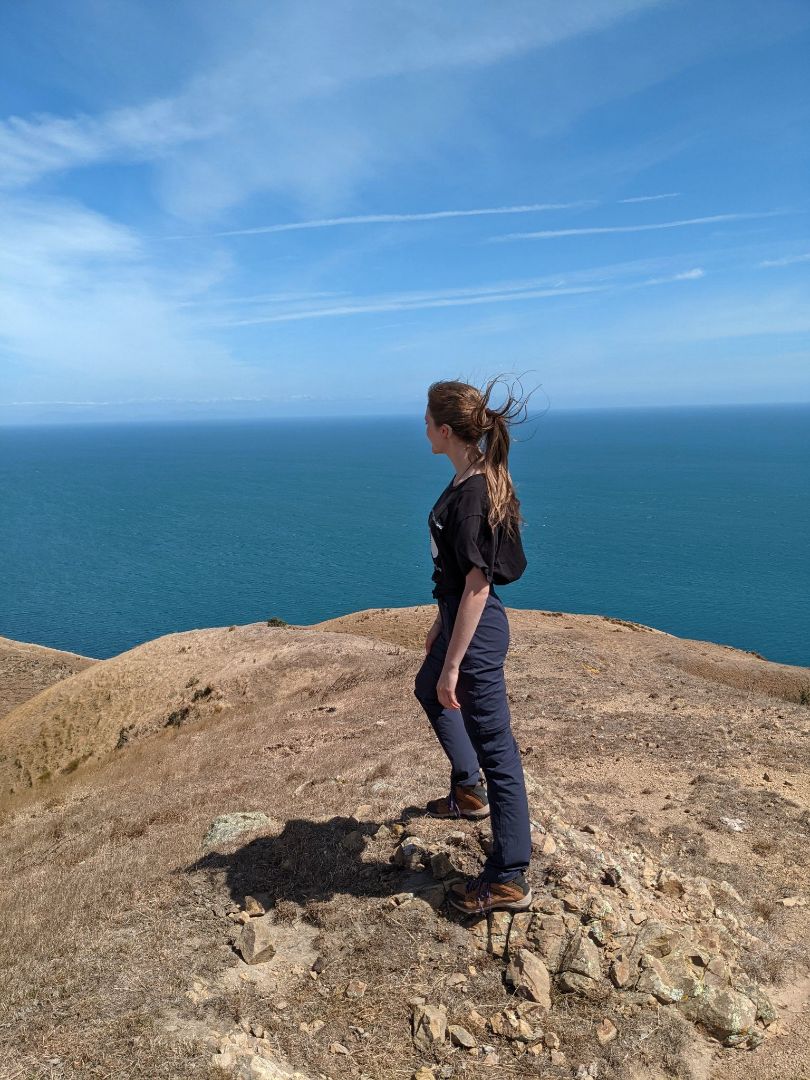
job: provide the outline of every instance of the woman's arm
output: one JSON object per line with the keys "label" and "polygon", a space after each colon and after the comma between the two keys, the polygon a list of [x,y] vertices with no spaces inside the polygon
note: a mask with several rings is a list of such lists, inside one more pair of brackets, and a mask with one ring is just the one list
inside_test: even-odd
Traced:
{"label": "woman's arm", "polygon": [[475,633],[489,594],[489,583],[479,567],[473,567],[466,576],[465,588],[460,601],[442,671],[437,684],[437,695],[441,703],[447,708],[459,708],[455,692],[460,664]]}

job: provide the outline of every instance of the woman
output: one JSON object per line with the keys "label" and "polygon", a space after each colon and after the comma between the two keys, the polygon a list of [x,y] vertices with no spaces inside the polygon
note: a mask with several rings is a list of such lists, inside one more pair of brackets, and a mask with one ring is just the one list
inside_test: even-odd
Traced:
{"label": "woman", "polygon": [[[480,875],[451,887],[450,902],[461,911],[481,913],[495,909],[522,910],[530,907],[532,895],[525,877],[531,854],[529,814],[521,758],[511,728],[503,666],[509,643],[509,627],[505,609],[493,587],[519,579],[527,564],[520,537],[521,515],[508,468],[509,424],[519,403],[510,394],[504,407],[492,411],[487,404],[496,379],[491,381],[483,394],[475,386],[455,381],[436,382],[429,387],[425,430],[434,454],[447,454],[456,473],[431,510],[428,520],[434,566],[434,593],[440,611],[425,640],[426,657],[415,680],[414,693],[424,709],[451,764],[450,794],[427,804],[427,812],[438,818],[491,818],[494,844]],[[480,782],[479,766],[486,780],[486,789]]]}

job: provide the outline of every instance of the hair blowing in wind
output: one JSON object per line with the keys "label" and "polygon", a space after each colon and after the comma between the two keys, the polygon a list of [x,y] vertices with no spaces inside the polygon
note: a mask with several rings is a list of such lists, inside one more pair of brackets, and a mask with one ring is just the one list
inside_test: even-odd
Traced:
{"label": "hair blowing in wind", "polygon": [[530,395],[518,398],[508,386],[506,401],[494,410],[489,405],[492,391],[501,379],[500,375],[490,379],[483,391],[471,384],[461,381],[446,380],[432,383],[428,390],[428,409],[436,425],[447,424],[459,439],[468,445],[468,455],[471,464],[479,464],[484,471],[490,507],[488,519],[492,528],[502,524],[507,534],[514,536],[519,530],[523,520],[508,465],[508,457],[511,440],[510,427],[521,413],[526,413],[526,404]]}

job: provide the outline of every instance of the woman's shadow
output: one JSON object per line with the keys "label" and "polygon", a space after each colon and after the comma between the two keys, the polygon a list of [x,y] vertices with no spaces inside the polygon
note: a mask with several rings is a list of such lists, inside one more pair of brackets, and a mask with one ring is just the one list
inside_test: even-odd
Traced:
{"label": "woman's shadow", "polygon": [[[267,908],[289,900],[302,907],[309,903],[330,901],[337,893],[363,897],[389,897],[402,892],[427,893],[434,889],[433,902],[437,907],[435,891],[440,882],[427,870],[407,869],[390,862],[390,856],[400,840],[393,834],[377,837],[381,824],[389,828],[394,822],[359,821],[355,818],[337,816],[321,822],[304,819],[289,819],[279,835],[257,837],[230,853],[211,851],[184,868],[186,874],[203,872],[215,877],[222,877],[232,900],[243,907],[247,896],[257,896]],[[424,814],[423,808],[407,807],[395,821],[407,825],[411,819]]]}

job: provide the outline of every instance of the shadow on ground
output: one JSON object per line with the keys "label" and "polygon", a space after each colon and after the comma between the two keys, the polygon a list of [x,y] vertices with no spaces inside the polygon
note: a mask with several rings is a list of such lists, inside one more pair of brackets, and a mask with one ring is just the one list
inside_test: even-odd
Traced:
{"label": "shadow on ground", "polygon": [[420,892],[439,884],[429,872],[407,869],[375,856],[388,855],[399,842],[384,830],[385,840],[375,836],[382,825],[389,829],[396,823],[408,825],[410,821],[424,816],[424,808],[408,806],[396,819],[383,822],[359,821],[355,818],[337,816],[325,821],[290,819],[278,835],[259,837],[230,853],[210,851],[180,872],[224,874],[224,882],[232,901],[244,907],[246,896],[261,894],[265,906],[276,906],[287,900],[301,906],[316,902],[328,902],[338,894],[360,897],[389,897],[405,891]]}

